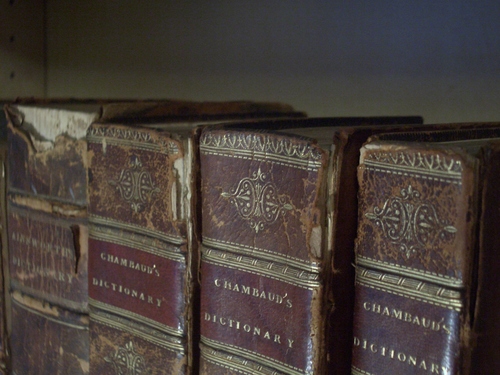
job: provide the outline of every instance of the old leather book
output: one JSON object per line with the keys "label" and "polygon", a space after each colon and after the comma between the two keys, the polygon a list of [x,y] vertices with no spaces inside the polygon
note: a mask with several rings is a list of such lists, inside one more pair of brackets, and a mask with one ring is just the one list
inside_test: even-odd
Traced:
{"label": "old leather book", "polygon": [[303,117],[301,113],[293,111],[290,106],[239,102],[196,105],[181,112],[177,111],[157,122],[141,122],[136,119],[120,124],[94,123],[89,129],[87,137],[89,154],[89,212],[90,230],[89,253],[90,353],[90,373],[99,375],[123,373],[172,374],[186,374],[197,373],[198,311],[198,282],[197,278],[199,229],[198,126],[214,122],[271,117]]}
{"label": "old leather book", "polygon": [[352,373],[357,375],[390,373],[405,374],[496,374],[500,362],[498,355],[500,348],[497,313],[499,248],[500,243],[495,226],[499,223],[498,198],[500,147],[498,129],[478,129],[382,135],[373,139],[362,148],[358,172],[359,184],[359,223],[356,244],[356,276]]}
{"label": "old leather book", "polygon": [[10,282],[12,301],[12,319],[10,323],[12,374],[38,374],[43,373],[64,374],[70,367],[73,374],[88,374],[87,249],[86,186],[85,160],[86,156],[85,132],[90,123],[99,117],[99,105],[65,107],[56,105],[48,106],[31,103],[18,103],[5,107],[8,118],[8,239]]}
{"label": "old leather book", "polygon": [[357,192],[358,188],[356,167],[359,162],[359,150],[369,137],[375,137],[380,134],[397,132],[401,134],[418,131],[435,131],[439,129],[474,129],[480,127],[499,127],[498,123],[446,123],[441,124],[413,124],[409,126],[388,125],[384,126],[361,126],[344,128],[336,132],[334,139],[335,153],[338,159],[334,181],[334,210],[333,221],[334,225],[332,265],[335,276],[332,295],[337,297],[335,301],[335,308],[329,321],[330,326],[329,330],[335,333],[335,345],[330,345],[329,362],[329,372],[333,374],[350,374],[351,368],[352,346],[352,315],[354,295],[354,284],[355,268],[351,266],[355,261],[353,249],[357,233],[358,213],[358,201]]}
{"label": "old leather book", "polygon": [[[339,330],[349,332],[349,327],[332,323],[333,305],[345,303],[337,299],[341,286],[333,287],[337,281],[333,274],[333,264],[351,267],[347,259],[353,259],[353,249],[342,249],[334,263],[333,250],[337,202],[342,196],[337,185],[346,146],[333,138],[338,131],[349,132],[353,125],[372,127],[385,123],[397,123],[398,119],[326,118],[253,123],[203,129],[200,141],[202,212],[201,302],[200,374],[309,374],[342,373],[340,369],[350,368],[350,358],[339,356],[339,345],[350,348],[351,339],[343,332],[337,336]],[[340,318],[347,325],[351,325],[348,302]],[[345,364],[331,363],[333,352]],[[420,122],[419,118],[399,119],[403,123]],[[349,282],[349,277],[341,276],[339,283]],[[346,194],[356,194],[351,188]]]}
{"label": "old leather book", "polygon": [[[0,261],[0,374],[8,374],[10,361],[9,354],[9,344],[7,328],[10,312],[10,300],[8,292],[9,277],[8,276],[8,260],[7,245],[8,235],[7,230],[6,187],[6,165],[7,143],[2,133],[0,136],[0,217],[1,254]],[[1,121],[1,125],[2,130],[6,131],[6,122],[4,116]]]}
{"label": "old leather book", "polygon": [[[188,118],[198,114],[212,115],[209,111],[219,107],[221,103],[202,103],[170,100],[162,101],[130,101],[116,102],[96,100],[55,100],[21,99],[5,108],[9,121],[9,177],[8,196],[9,260],[11,291],[13,298],[11,330],[12,344],[12,372],[17,374],[64,373],[70,368],[72,374],[89,373],[88,282],[87,156],[86,131],[93,121],[153,121],[167,115],[171,118]],[[258,117],[261,105],[250,102],[231,102],[226,105],[245,117]],[[263,104],[267,111],[277,115],[291,112],[289,106],[278,104]],[[46,346],[41,338],[48,339]]]}

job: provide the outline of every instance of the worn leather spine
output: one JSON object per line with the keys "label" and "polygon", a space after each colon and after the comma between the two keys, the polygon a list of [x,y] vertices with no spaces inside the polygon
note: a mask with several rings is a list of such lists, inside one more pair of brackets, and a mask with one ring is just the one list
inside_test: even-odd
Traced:
{"label": "worn leather spine", "polygon": [[124,370],[154,374],[191,374],[193,329],[192,311],[195,286],[192,269],[196,243],[192,226],[193,215],[192,164],[194,138],[172,135],[166,132],[134,126],[106,125],[96,123],[88,131],[90,169],[89,174],[90,249],[89,293],[91,309],[91,374],[117,374]]}
{"label": "worn leather spine", "polygon": [[10,303],[9,288],[10,282],[8,266],[8,243],[7,220],[7,202],[6,198],[7,182],[6,170],[7,156],[7,145],[6,140],[0,141],[0,226],[1,246],[0,289],[0,374],[5,374],[9,373],[10,365],[10,341],[8,335],[8,328],[11,316],[10,311]]}
{"label": "worn leather spine", "polygon": [[[88,232],[86,202],[86,142],[70,131],[89,125],[98,114],[87,113],[83,114],[52,109],[49,116],[42,108],[36,116],[26,114],[33,109],[8,106],[5,111],[9,120],[8,129],[8,238],[10,285],[10,292],[12,296],[12,313],[10,325],[12,374],[38,374],[42,373],[65,374],[70,368],[73,374],[88,374],[88,314],[87,291],[87,254]],[[53,139],[47,139],[45,131],[52,132]]]}
{"label": "worn leather spine", "polygon": [[328,171],[328,154],[311,140],[265,132],[209,129],[203,132],[200,142],[202,188],[202,229],[201,292],[201,374],[317,374],[326,369],[325,322],[329,254],[327,250],[326,208],[324,204]]}
{"label": "worn leather spine", "polygon": [[359,214],[358,237],[356,241],[356,274],[352,373],[358,375],[390,373],[405,374],[469,374],[471,309],[473,305],[475,237],[478,211],[478,160],[460,150],[426,147],[418,144],[406,145],[375,144],[363,148],[358,174],[359,182]]}
{"label": "worn leather spine", "polygon": [[16,291],[12,295],[12,331],[11,340],[12,352],[14,353],[12,374],[64,374],[81,375],[89,373],[88,360],[88,314],[79,314],[22,294]]}

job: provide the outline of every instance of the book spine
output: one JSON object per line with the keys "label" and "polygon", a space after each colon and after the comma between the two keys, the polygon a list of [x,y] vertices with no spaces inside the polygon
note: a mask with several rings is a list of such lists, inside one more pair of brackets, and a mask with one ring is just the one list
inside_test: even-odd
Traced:
{"label": "book spine", "polygon": [[202,209],[201,309],[201,373],[276,374],[298,374],[321,373],[324,369],[325,288],[326,272],[324,265],[330,257],[326,250],[325,215],[324,206],[327,157],[323,151],[307,141],[268,133],[208,129],[202,133],[200,142]]}
{"label": "book spine", "polygon": [[466,359],[467,333],[470,322],[471,290],[471,277],[474,266],[473,252],[474,224],[476,197],[476,161],[457,152],[397,145],[372,145],[363,148],[358,174],[359,182],[359,221],[356,245],[356,271],[352,373],[365,375],[390,372],[400,374],[466,374]]}
{"label": "book spine", "polygon": [[[80,314],[14,291],[12,295],[12,332],[11,337],[12,355],[12,375],[33,375],[42,373],[59,374],[70,374],[81,375],[88,374],[88,343],[89,339],[88,328],[88,314]],[[34,341],[38,345],[33,345]]]}
{"label": "book spine", "polygon": [[[103,125],[95,123],[89,130],[88,137],[90,163],[89,174],[90,255],[89,266],[90,327],[91,342],[90,369],[91,374],[114,374],[123,367],[152,374],[174,373],[187,374],[192,372],[192,307],[194,274],[191,268],[191,254],[195,251],[191,232],[191,158],[190,141],[171,136],[167,133],[135,126]],[[127,362],[120,361],[125,356]]]}
{"label": "book spine", "polygon": [[[51,141],[43,141],[38,134],[39,129],[34,127],[33,123],[43,118],[42,114],[35,118],[30,118],[25,114],[17,114],[14,108],[7,107],[6,112],[8,120],[8,160],[9,164],[8,173],[9,192],[21,195],[33,196],[50,201],[86,207],[87,203],[86,160],[86,144],[85,139],[71,137],[65,133],[61,133]],[[54,119],[61,122],[68,121],[79,124],[90,124],[90,120],[75,115],[70,121],[66,117]],[[50,120],[45,126],[54,130],[63,124],[51,125]]]}
{"label": "book spine", "polygon": [[86,174],[85,170],[86,148],[84,140],[77,140],[61,134],[54,142],[41,147],[37,142],[36,131],[30,131],[20,126],[19,119],[8,112],[8,178],[7,205],[9,282],[12,301],[11,328],[11,339],[12,374],[44,373],[62,373],[64,364],[76,374],[88,374],[88,281],[87,277],[88,253],[88,229],[86,205]]}
{"label": "book spine", "polygon": [[18,196],[10,196],[8,208],[10,266],[10,284],[13,289],[63,307],[83,313],[87,311],[87,271],[88,255],[87,251],[88,229],[86,218],[70,217],[61,217],[50,212],[34,209],[33,206],[42,206],[44,202],[32,199],[22,201],[32,205],[26,206],[19,205],[15,203],[21,200]]}
{"label": "book spine", "polygon": [[7,210],[6,189],[7,191],[6,164],[7,144],[3,141],[0,145],[0,228],[1,244],[0,291],[1,295],[0,300],[0,374],[7,374],[10,367],[10,349],[9,345],[10,341],[8,336],[11,318],[10,309],[10,299],[9,295],[10,283],[9,271],[8,266],[9,262],[8,243],[7,216]]}

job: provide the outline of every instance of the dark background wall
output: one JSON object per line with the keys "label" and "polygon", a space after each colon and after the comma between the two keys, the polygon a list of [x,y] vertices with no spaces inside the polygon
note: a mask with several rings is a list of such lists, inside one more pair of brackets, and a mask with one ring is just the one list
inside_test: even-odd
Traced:
{"label": "dark background wall", "polygon": [[227,0],[170,1],[128,0],[112,1],[92,0],[82,1],[48,0],[45,6],[46,44],[45,95],[50,96],[136,97],[211,100],[250,99],[288,102],[314,116],[397,115],[420,114],[429,122],[500,120],[500,2],[496,1],[438,0],[407,1],[373,0],[369,1]]}

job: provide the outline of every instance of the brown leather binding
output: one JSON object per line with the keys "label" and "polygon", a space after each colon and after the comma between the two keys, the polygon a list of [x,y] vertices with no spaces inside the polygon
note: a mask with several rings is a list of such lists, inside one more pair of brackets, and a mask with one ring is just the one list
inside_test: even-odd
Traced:
{"label": "brown leather binding", "polygon": [[79,314],[67,309],[62,309],[54,305],[14,292],[12,300],[12,333],[11,340],[12,352],[16,354],[12,356],[12,366],[14,374],[36,375],[41,374],[70,374],[81,375],[88,374],[89,365],[88,358],[88,314]]}
{"label": "brown leather binding", "polygon": [[135,353],[137,370],[153,373],[165,372],[182,374],[191,372],[191,364],[187,361],[192,355],[192,302],[194,291],[191,254],[195,254],[193,237],[186,232],[191,229],[192,214],[188,197],[193,195],[191,184],[191,137],[180,138],[158,130],[105,124],[94,124],[89,130],[89,196],[90,230],[89,295],[91,308],[91,372],[97,374],[114,374],[116,363],[108,359],[120,351]]}
{"label": "brown leather binding", "polygon": [[[277,134],[226,130],[214,130],[203,133],[200,143],[202,176],[203,235],[201,316],[202,368],[207,370],[212,366],[248,373],[252,367],[256,373],[266,373],[266,368],[282,373],[299,374],[324,370],[325,284],[329,255],[324,250],[325,195],[328,158],[326,153],[311,141]],[[249,361],[242,364],[239,357]]]}
{"label": "brown leather binding", "polygon": [[[499,244],[490,228],[498,216],[489,207],[495,200],[487,196],[498,187],[491,171],[498,170],[498,147],[492,148],[485,141],[473,147],[469,144],[440,145],[439,141],[480,138],[486,135],[480,130],[426,133],[393,137],[399,141],[419,139],[423,142],[402,143],[390,139],[390,135],[367,144],[363,149],[358,173],[360,188],[358,237],[356,243],[356,294],[355,302],[352,374],[396,373],[401,374],[482,374],[493,373],[499,346],[495,338],[486,343],[486,327],[491,329],[496,323],[493,317],[495,309],[485,301],[493,301],[498,297],[491,287],[495,272],[487,265],[496,260],[495,249]],[[488,130],[490,137],[497,137],[498,130]],[[471,353],[477,356],[471,361]]]}
{"label": "brown leather binding", "polygon": [[[137,118],[128,119],[123,125],[95,123],[89,130],[87,138],[89,145],[89,210],[91,222],[89,292],[91,308],[91,359],[91,372],[98,374],[113,373],[113,365],[103,359],[111,353],[132,344],[148,372],[160,369],[167,373],[186,374],[197,373],[199,324],[197,274],[198,264],[199,218],[198,131],[195,126],[216,121],[266,117],[303,117],[302,113],[293,111],[290,106],[276,103],[230,102],[215,103],[173,102],[162,103],[144,102],[136,104],[143,123]],[[123,105],[108,105],[103,119]]]}
{"label": "brown leather binding", "polygon": [[[86,127],[98,116],[98,111],[70,112],[53,110],[49,116],[42,108],[7,106],[9,148],[8,153],[8,209],[10,286],[12,295],[18,297],[13,301],[10,333],[12,340],[12,373],[23,374],[72,372],[76,374],[88,374],[88,311],[87,292],[88,234],[86,204],[86,145],[84,139],[74,135],[73,130],[83,128],[83,136]],[[58,133],[53,139],[47,139],[43,131]],[[29,111],[39,111],[35,116],[25,114]]]}

